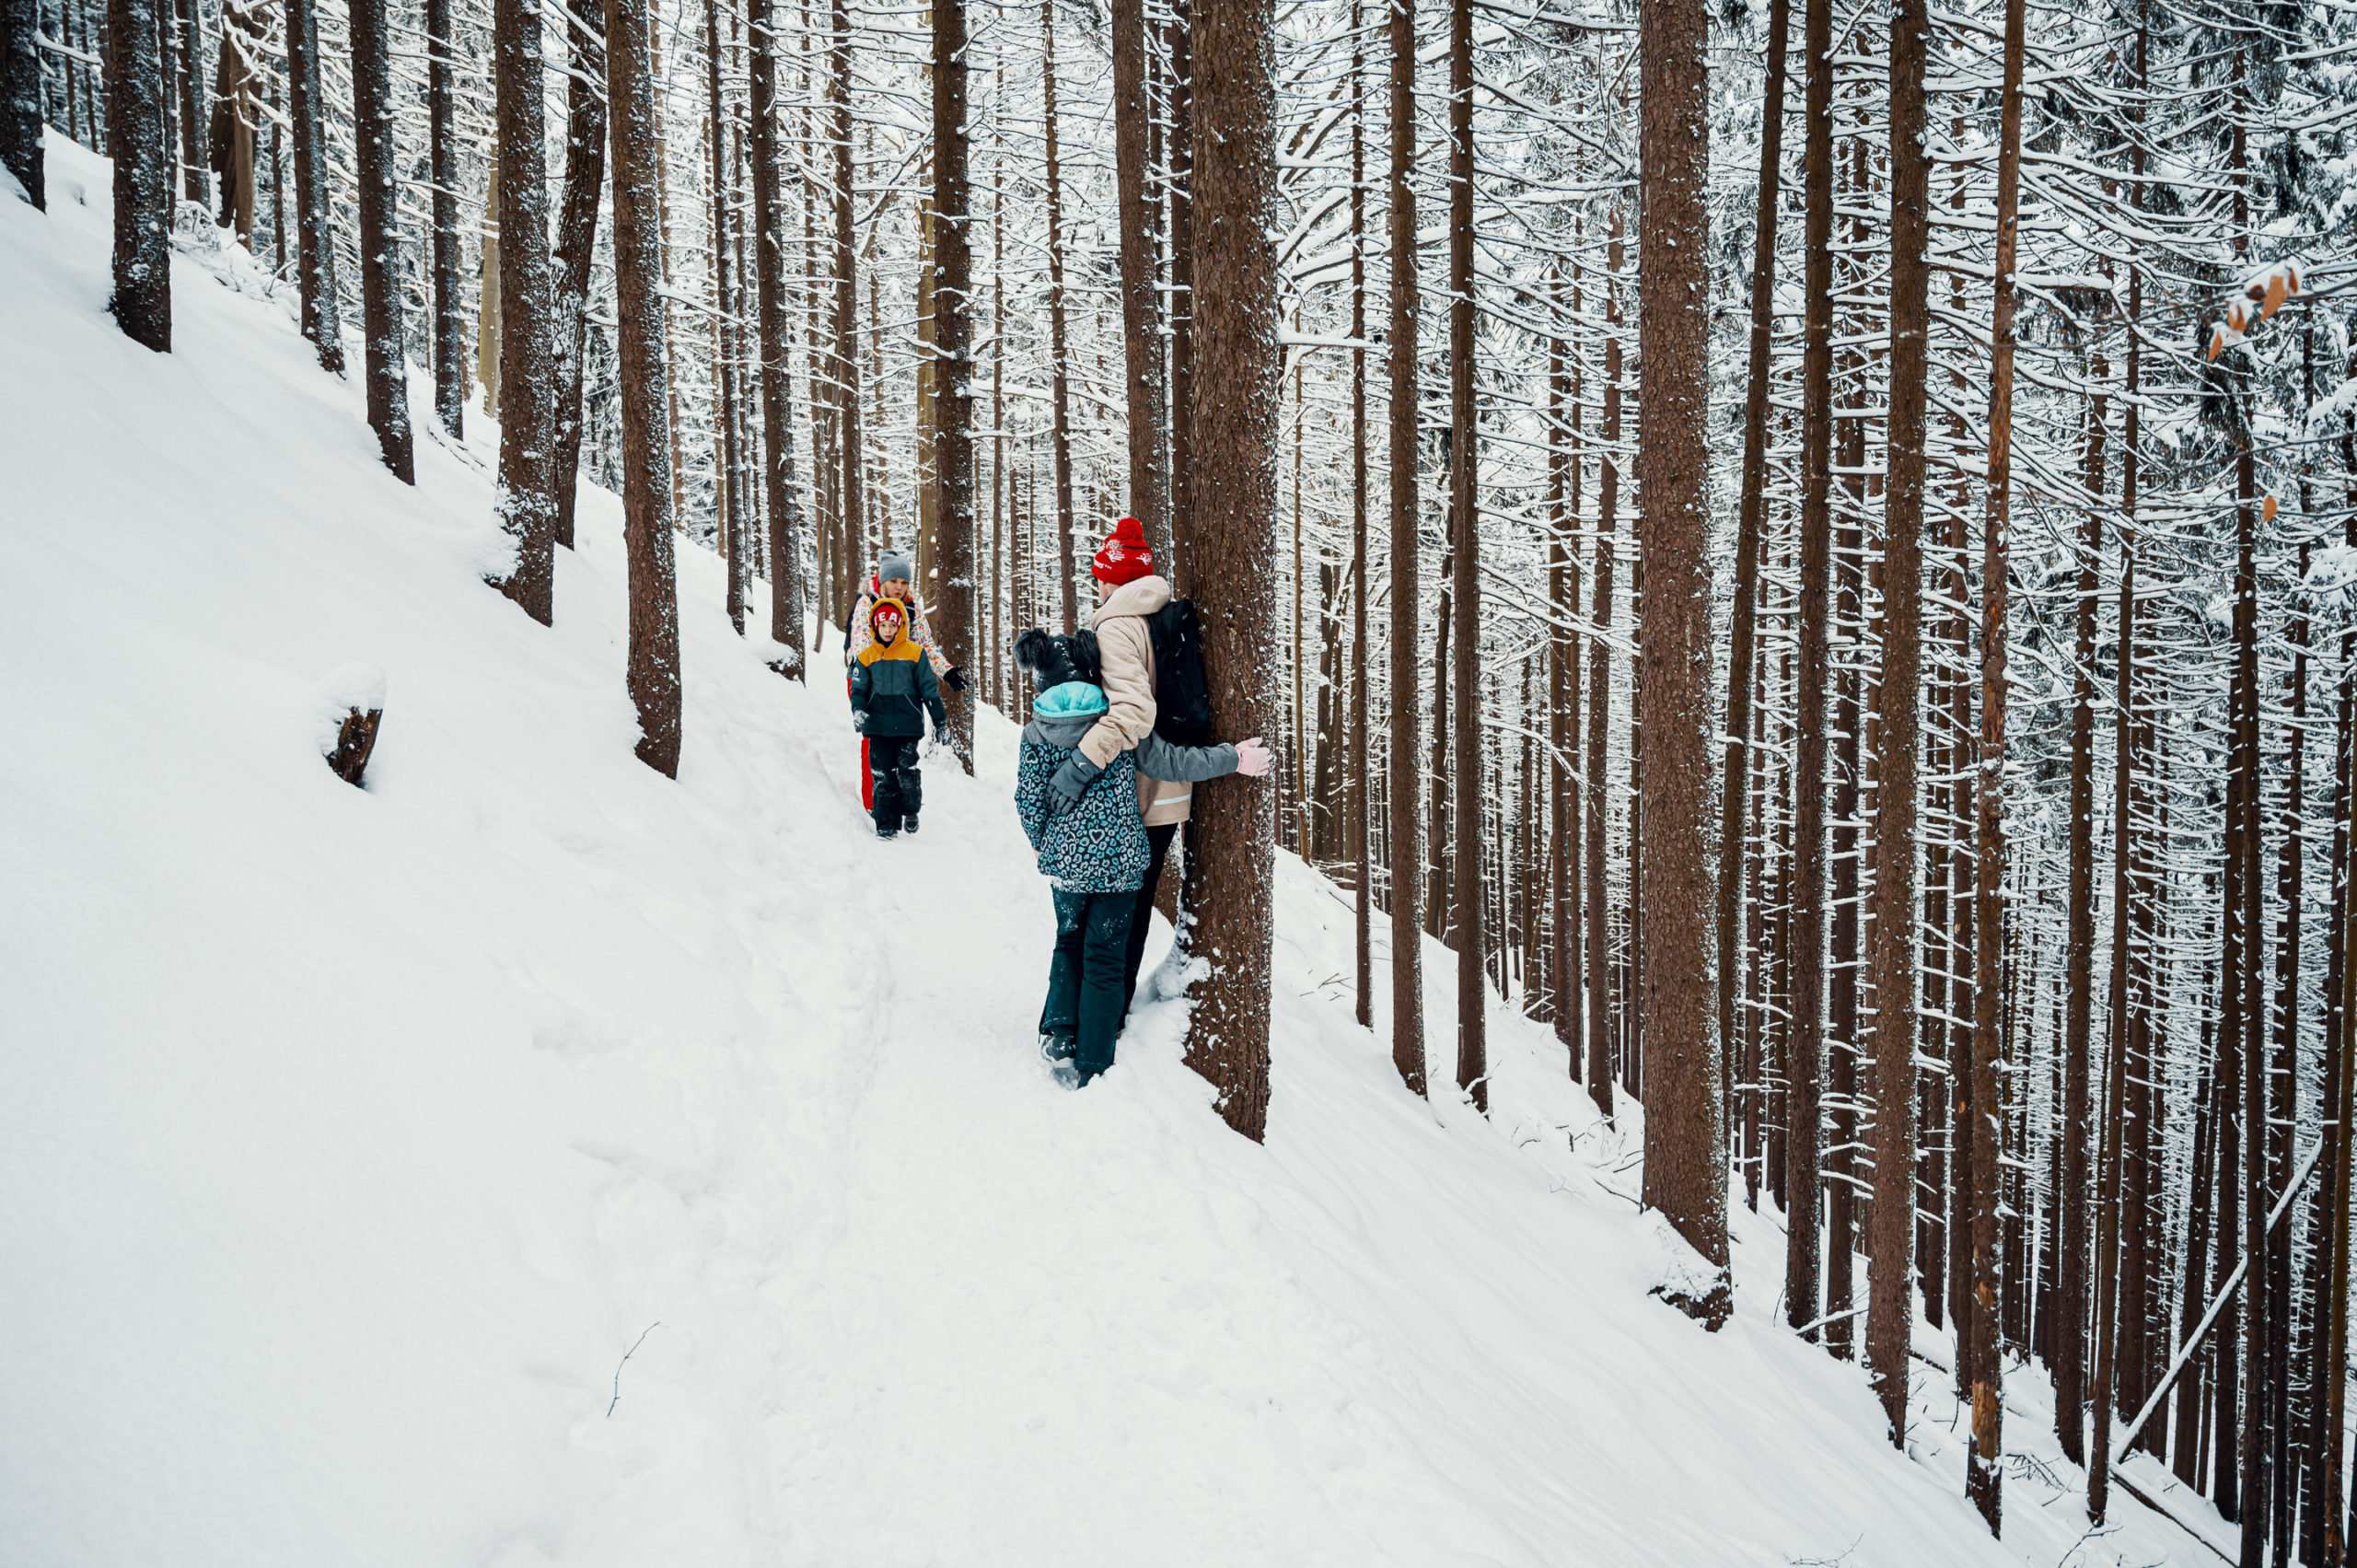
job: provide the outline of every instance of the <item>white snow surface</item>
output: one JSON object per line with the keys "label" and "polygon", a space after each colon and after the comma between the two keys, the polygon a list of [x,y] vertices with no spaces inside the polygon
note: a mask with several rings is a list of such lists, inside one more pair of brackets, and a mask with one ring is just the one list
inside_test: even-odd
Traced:
{"label": "white snow surface", "polygon": [[[473,452],[420,435],[414,490],[378,466],[357,382],[323,376],[266,281],[234,251],[177,258],[174,353],[149,354],[107,317],[109,168],[52,132],[49,216],[0,192],[0,1561],[23,1568],[490,1564],[1975,1564],[2191,1561],[2192,1543],[2130,1504],[2096,1538],[2045,1432],[2036,1374],[2017,1373],[2008,1539],[1994,1544],[1960,1497],[1961,1422],[1942,1375],[1923,1365],[1910,1454],[1891,1449],[1863,1375],[1780,1326],[1781,1222],[1737,1208],[1738,1314],[1712,1336],[1648,1295],[1681,1249],[1638,1203],[1639,1112],[1600,1121],[1546,1031],[1493,1003],[1492,1116],[1451,1089],[1414,1099],[1350,1011],[1350,909],[1330,884],[1280,857],[1272,1107],[1265,1147],[1229,1133],[1181,1056],[1183,1002],[1141,1002],[1110,1075],[1080,1095],[1055,1088],[1034,1050],[1052,917],[1009,801],[1016,730],[986,711],[976,778],[930,763],[923,835],[879,845],[865,822],[834,654],[806,690],[765,669],[767,640],[731,633],[714,557],[680,551],[686,745],[677,783],[633,759],[619,504],[586,483],[547,630],[482,585],[495,436],[478,408]],[[333,778],[315,744],[320,704],[350,696],[359,664],[389,695],[365,791]],[[1454,960],[1427,950],[1436,1078],[1446,1079]]]}

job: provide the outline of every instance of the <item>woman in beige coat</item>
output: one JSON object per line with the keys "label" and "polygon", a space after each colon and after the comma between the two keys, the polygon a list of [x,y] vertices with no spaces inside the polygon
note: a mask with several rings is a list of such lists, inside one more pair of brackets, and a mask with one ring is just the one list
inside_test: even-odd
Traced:
{"label": "woman in beige coat", "polygon": [[[1125,516],[1093,560],[1091,571],[1098,585],[1099,601],[1093,621],[1102,665],[1102,684],[1109,709],[1080,741],[1079,753],[1098,772],[1153,733],[1157,714],[1157,675],[1147,619],[1172,602],[1171,584],[1156,574],[1138,519]],[[1133,995],[1157,886],[1171,842],[1191,810],[1192,784],[1152,778],[1141,768],[1137,776],[1139,808],[1147,831],[1150,862],[1131,925],[1124,970],[1123,1008]]]}

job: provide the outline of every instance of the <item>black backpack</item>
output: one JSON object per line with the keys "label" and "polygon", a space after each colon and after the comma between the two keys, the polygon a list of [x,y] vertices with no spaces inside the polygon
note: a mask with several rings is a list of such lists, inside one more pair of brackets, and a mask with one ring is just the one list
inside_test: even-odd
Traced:
{"label": "black backpack", "polygon": [[1198,747],[1212,744],[1212,718],[1207,679],[1203,663],[1200,621],[1192,599],[1178,598],[1145,618],[1155,668],[1156,734],[1175,746]]}

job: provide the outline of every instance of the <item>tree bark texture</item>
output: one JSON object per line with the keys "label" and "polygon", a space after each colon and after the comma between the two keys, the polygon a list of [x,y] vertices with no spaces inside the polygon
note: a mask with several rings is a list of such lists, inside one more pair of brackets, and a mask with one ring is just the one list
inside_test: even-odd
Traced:
{"label": "tree bark texture", "polygon": [[664,317],[655,93],[648,0],[607,0],[608,93],[613,173],[613,247],[618,306],[625,547],[630,602],[627,682],[641,726],[636,755],[659,772],[676,778],[681,745],[681,701],[669,442],[665,424],[669,382]]}
{"label": "tree bark texture", "polygon": [[[464,307],[460,283],[461,259],[458,186],[459,177],[455,120],[455,63],[451,12],[454,0],[424,0],[424,23],[428,66],[427,115],[429,129],[430,203],[432,226],[431,263],[434,300],[433,340],[435,413],[446,430],[453,438],[463,438],[463,416],[468,396]],[[494,38],[494,76],[499,73],[499,44]],[[488,319],[496,299],[485,301],[482,313]],[[494,285],[493,274],[486,270],[484,284]]]}
{"label": "tree bark texture", "polygon": [[1451,484],[1453,645],[1451,650],[1457,705],[1452,735],[1454,777],[1461,783],[1454,819],[1455,937],[1458,959],[1457,1085],[1487,1114],[1485,910],[1482,893],[1480,683],[1479,679],[1480,617],[1480,502],[1475,371],[1472,0],[1452,0],[1450,41],[1450,254]]}
{"label": "tree bark texture", "polygon": [[2003,1185],[2000,1141],[2004,1102],[2002,1015],[2004,964],[2003,880],[2006,864],[2003,810],[2007,708],[2007,642],[2012,395],[2016,298],[2013,276],[2017,243],[2025,0],[2007,0],[1997,200],[1987,509],[1983,539],[1980,734],[1978,751],[1975,982],[1971,1073],[1971,1311],[1962,1329],[1959,1362],[1971,1402],[1971,1443],[1968,1456],[1967,1492],[1995,1536],[2002,1533],[2002,1372],[1998,1318],[2003,1283],[1999,1212]]}
{"label": "tree bark texture", "polygon": [[793,680],[806,676],[807,598],[801,555],[805,527],[795,451],[789,347],[794,331],[785,288],[786,250],[784,176],[779,145],[777,66],[772,0],[749,0],[751,146],[757,291],[764,429],[763,472],[770,520],[771,637],[777,647],[771,667]]}
{"label": "tree bark texture", "polygon": [[341,376],[344,367],[322,127],[316,10],[318,0],[289,0],[286,27],[290,114],[295,152],[299,316],[302,334],[315,344],[322,370]]}
{"label": "tree bark texture", "polygon": [[493,0],[494,86],[503,177],[498,182],[500,340],[500,455],[495,507],[503,529],[517,552],[514,569],[496,586],[535,620],[548,625],[552,621],[553,556],[556,507],[552,466],[555,444],[541,41],[539,6],[530,0]]}
{"label": "tree bark texture", "polygon": [[552,466],[554,505],[553,538],[557,544],[572,549],[583,424],[583,389],[587,326],[586,315],[600,193],[605,175],[607,117],[604,97],[592,84],[607,73],[602,43],[603,6],[593,4],[575,13],[580,24],[570,34],[572,74],[567,86],[566,165],[554,252],[555,293],[552,338],[556,383],[555,447]]}
{"label": "tree bark texture", "polygon": [[1392,1054],[1396,1071],[1412,1094],[1427,1094],[1421,964],[1422,923],[1420,908],[1423,869],[1418,662],[1419,572],[1417,450],[1417,342],[1419,306],[1415,202],[1410,180],[1416,157],[1414,0],[1389,0],[1388,210],[1389,328],[1387,342],[1388,492],[1391,601],[1387,794],[1392,989]]}
{"label": "tree bark texture", "polygon": [[[1280,717],[1271,679],[1276,637],[1275,456],[1280,394],[1275,260],[1269,232],[1275,185],[1272,0],[1225,0],[1204,6],[1195,19],[1193,103],[1202,160],[1195,171],[1197,287],[1223,307],[1199,319],[1192,442],[1202,467],[1188,546],[1195,575],[1213,714],[1222,733],[1274,734]],[[1266,894],[1273,870],[1274,795],[1263,788],[1234,784],[1202,792],[1187,867],[1191,950],[1212,971],[1191,1020],[1186,1058],[1218,1091],[1218,1109],[1232,1128],[1257,1141],[1264,1137],[1268,1105],[1270,977],[1273,919]]]}
{"label": "tree bark texture", "polygon": [[[977,669],[974,589],[975,474],[972,438],[972,289],[970,192],[969,178],[967,31],[964,0],[932,0],[934,148],[933,348],[935,371],[934,468],[939,500],[935,518],[934,596],[929,610],[936,638],[951,665]],[[949,745],[965,772],[973,771],[973,711],[980,695],[944,691],[950,724]]]}
{"label": "tree bark texture", "polygon": [[26,199],[38,210],[45,210],[44,94],[40,39],[41,29],[41,0],[0,0],[0,163],[18,180]]}
{"label": "tree bark texture", "polygon": [[1640,701],[1647,755],[1639,812],[1651,842],[1642,861],[1640,897],[1648,947],[1640,996],[1647,1083],[1643,1194],[1700,1254],[1705,1269],[1662,1291],[1667,1300],[1714,1330],[1731,1313],[1721,1064],[1711,999],[1708,856],[1712,664],[1707,498],[1708,410],[1708,19],[1704,0],[1644,0],[1640,12],[1642,75],[1639,345],[1644,370],[1638,466],[1647,605]]}
{"label": "tree bark texture", "polygon": [[396,118],[390,83],[388,0],[351,0],[350,17],[360,264],[363,301],[367,418],[378,438],[383,462],[405,483],[413,483],[413,460],[398,261]]}
{"label": "tree bark texture", "polygon": [[1785,1046],[1788,1088],[1786,1314],[1793,1328],[1805,1330],[1819,1317],[1821,1099],[1824,1069],[1827,722],[1829,624],[1833,167],[1831,0],[1806,0],[1805,28],[1806,61],[1804,352],[1794,776],[1793,781],[1794,860],[1790,925],[1791,1019]]}
{"label": "tree bark texture", "polygon": [[1874,1171],[1868,1248],[1871,1261],[1864,1357],[1896,1446],[1904,1450],[1913,1315],[1916,1156],[1916,921],[1919,728],[1922,686],[1922,536],[1924,505],[1929,310],[1929,157],[1923,145],[1928,17],[1922,0],[1894,0],[1890,29],[1891,215],[1890,379],[1882,594],[1882,668],[1875,693],[1874,884],[1869,963],[1875,1005]]}
{"label": "tree bark texture", "polygon": [[1130,512],[1140,518],[1158,564],[1169,560],[1167,476],[1161,453],[1166,413],[1160,346],[1161,318],[1150,184],[1149,132],[1153,112],[1146,61],[1144,0],[1111,0],[1109,15],[1113,75],[1113,128],[1118,192],[1120,291],[1124,341]]}
{"label": "tree bark texture", "polygon": [[111,311],[126,336],[157,353],[171,351],[171,156],[164,77],[161,0],[108,0],[106,136],[113,162],[113,237]]}

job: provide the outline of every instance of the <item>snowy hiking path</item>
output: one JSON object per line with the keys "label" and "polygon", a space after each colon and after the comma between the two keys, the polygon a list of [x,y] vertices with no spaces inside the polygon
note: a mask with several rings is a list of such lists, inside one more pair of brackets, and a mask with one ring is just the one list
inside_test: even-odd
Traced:
{"label": "snowy hiking path", "polygon": [[[681,548],[687,747],[677,784],[633,759],[618,505],[585,486],[578,551],[560,553],[556,627],[539,629],[475,580],[490,551],[489,425],[472,410],[474,459],[422,438],[413,492],[377,468],[357,384],[324,377],[250,267],[198,255],[176,262],[176,354],[150,356],[105,319],[108,168],[52,135],[51,216],[0,197],[0,1560],[34,1565],[967,1563],[2054,1564],[2085,1529],[2066,1490],[2013,1489],[2014,1539],[1991,1545],[1960,1499],[1951,1403],[1927,1373],[1915,1463],[1890,1452],[1862,1376],[1774,1325],[1782,1234],[1738,1211],[1737,1318],[1709,1337],[1644,1295],[1676,1254],[1635,1202],[1639,1113],[1603,1128],[1545,1030],[1495,1006],[1492,1121],[1450,1091],[1417,1101],[1349,1013],[1350,909],[1295,860],[1278,858],[1273,1100],[1265,1148],[1228,1134],[1181,1056],[1183,1005],[1141,1008],[1111,1075],[1078,1096],[1052,1088],[1032,1040],[1053,921],[1009,801],[1015,728],[985,712],[977,779],[931,762],[923,834],[879,845],[857,807],[855,747],[830,653],[796,689],[726,626],[714,558]],[[320,678],[352,658],[385,668],[389,712],[366,794],[334,781],[315,754]],[[2072,1562],[2165,1562],[2183,1542],[2130,1526]],[[1431,1039],[1450,1038],[1454,962],[1427,948]],[[2034,1396],[2012,1435],[2038,1442]]]}

